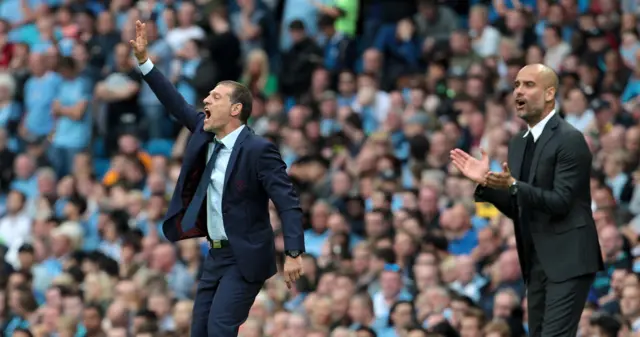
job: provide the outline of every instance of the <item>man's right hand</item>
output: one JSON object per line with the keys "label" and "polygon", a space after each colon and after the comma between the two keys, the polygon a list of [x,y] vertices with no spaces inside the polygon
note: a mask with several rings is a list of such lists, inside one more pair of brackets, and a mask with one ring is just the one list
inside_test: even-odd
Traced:
{"label": "man's right hand", "polygon": [[486,181],[486,175],[489,171],[489,159],[484,150],[481,150],[482,158],[479,160],[473,157],[469,154],[459,149],[455,149],[450,152],[450,157],[455,167],[465,176],[476,183],[484,185]]}
{"label": "man's right hand", "polygon": [[139,64],[142,64],[147,61],[148,57],[147,52],[147,36],[146,25],[139,20],[136,20],[136,40],[130,40],[129,42],[132,48],[134,55],[138,61]]}

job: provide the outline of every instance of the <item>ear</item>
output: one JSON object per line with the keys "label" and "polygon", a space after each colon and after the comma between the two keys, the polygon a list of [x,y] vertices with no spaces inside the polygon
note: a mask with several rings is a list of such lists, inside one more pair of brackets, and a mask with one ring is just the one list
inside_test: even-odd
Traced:
{"label": "ear", "polygon": [[554,87],[550,87],[546,89],[545,94],[545,102],[550,102],[554,100],[556,95],[556,90]]}
{"label": "ear", "polygon": [[231,106],[231,114],[233,117],[237,117],[240,115],[243,106],[242,103],[236,103]]}

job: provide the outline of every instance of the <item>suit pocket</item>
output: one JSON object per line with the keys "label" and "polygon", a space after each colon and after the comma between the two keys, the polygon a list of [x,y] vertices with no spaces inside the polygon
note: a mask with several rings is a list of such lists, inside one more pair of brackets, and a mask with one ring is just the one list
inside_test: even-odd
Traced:
{"label": "suit pocket", "polygon": [[572,223],[568,221],[566,221],[564,222],[558,223],[553,225],[553,227],[554,233],[559,234],[567,232],[577,227]]}
{"label": "suit pocket", "polygon": [[250,243],[261,243],[266,241],[270,239],[272,239],[273,234],[273,230],[270,226],[255,232],[249,233],[248,238]]}

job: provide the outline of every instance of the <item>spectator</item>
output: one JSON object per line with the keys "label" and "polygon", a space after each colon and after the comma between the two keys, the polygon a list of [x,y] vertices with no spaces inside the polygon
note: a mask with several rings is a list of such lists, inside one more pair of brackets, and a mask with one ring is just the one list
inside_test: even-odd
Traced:
{"label": "spectator", "polygon": [[313,70],[320,62],[322,53],[317,45],[307,34],[304,23],[299,20],[294,20],[289,25],[288,30],[293,43],[291,47],[283,56],[283,66],[281,80],[281,89],[283,94],[287,96],[299,97],[311,83],[311,78]]}
{"label": "spectator", "polygon": [[204,39],[205,33],[201,27],[195,25],[194,20],[195,22],[196,7],[191,3],[186,3],[186,5],[180,7],[178,14],[178,26],[168,31],[166,35],[166,40],[174,52],[180,51],[186,42],[193,39],[200,40]]}
{"label": "spectator", "polygon": [[58,119],[56,127],[56,132],[52,142],[52,150],[50,159],[56,169],[57,176],[63,177],[68,174],[71,170],[70,164],[77,153],[85,149],[89,144],[91,137],[91,122],[88,107],[90,99],[90,86],[84,79],[78,76],[78,70],[72,58],[63,58],[59,65],[59,71],[64,79],[61,85],[59,93],[53,103],[52,112]]}
{"label": "spectator", "polygon": [[131,132],[136,131],[135,126],[138,121],[140,116],[137,98],[140,87],[140,76],[136,71],[134,67],[133,62],[129,56],[130,52],[130,48],[127,44],[121,43],[116,46],[115,65],[115,72],[110,75],[104,80],[98,83],[95,90],[95,98],[106,104],[106,127],[110,130],[116,131],[107,133],[106,146],[108,153],[114,152],[118,136],[126,131]]}

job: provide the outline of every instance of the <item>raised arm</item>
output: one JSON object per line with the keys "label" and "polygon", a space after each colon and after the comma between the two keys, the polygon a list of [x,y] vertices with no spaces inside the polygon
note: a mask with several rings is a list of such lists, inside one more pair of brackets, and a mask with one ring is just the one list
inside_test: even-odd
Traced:
{"label": "raised arm", "polygon": [[177,90],[166,78],[160,71],[156,69],[148,56],[147,47],[147,40],[146,25],[138,20],[136,23],[136,40],[131,40],[130,44],[138,61],[139,67],[144,79],[156,96],[167,110],[188,129],[193,132],[197,124],[199,118],[203,118],[204,114],[199,114],[194,107],[188,104]]}
{"label": "raised arm", "polygon": [[180,121],[180,123],[192,132],[195,128],[198,121],[199,114],[192,105],[188,104],[173,85],[153,64],[148,58],[139,67],[144,79],[156,96],[171,115]]}

